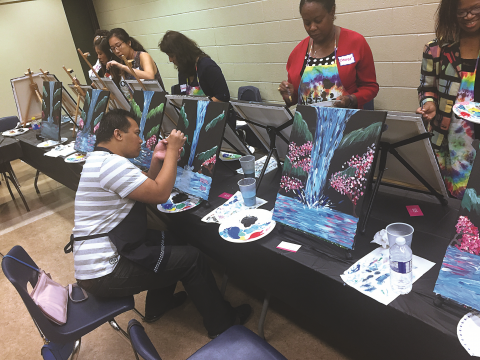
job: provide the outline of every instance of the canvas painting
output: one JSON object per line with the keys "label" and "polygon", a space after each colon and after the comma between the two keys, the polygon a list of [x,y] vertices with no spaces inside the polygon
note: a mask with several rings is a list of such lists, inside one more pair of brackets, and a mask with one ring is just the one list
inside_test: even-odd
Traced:
{"label": "canvas painting", "polygon": [[92,152],[94,149],[96,138],[95,133],[99,126],[102,118],[106,111],[107,106],[110,93],[109,91],[94,89],[90,89],[86,92],[84,105],[78,124],[79,128],[75,142],[75,150],[84,153]]}
{"label": "canvas painting", "polygon": [[42,111],[41,134],[45,139],[60,141],[61,111],[62,113],[62,92],[63,90],[61,82],[51,81],[43,81],[42,102]]}
{"label": "canvas painting", "polygon": [[165,92],[145,91],[135,91],[132,99],[130,103],[132,116],[137,122],[140,129],[140,136],[142,140],[141,151],[139,156],[129,161],[142,168],[149,168],[151,161],[154,149],[158,141],[166,101]]}
{"label": "canvas painting", "polygon": [[177,168],[177,175],[175,184],[175,188],[185,193],[207,200],[209,193],[216,162],[222,141],[228,114],[229,103],[222,103],[184,99],[178,121],[178,125],[177,129],[185,133],[187,138]]}
{"label": "canvas painting", "polygon": [[[447,249],[438,278],[435,285],[434,292],[446,298],[453,300],[458,303],[480,311],[480,240],[478,227],[480,226],[480,163],[477,156],[477,160],[474,163],[465,193],[461,203],[460,215],[455,226],[455,235]],[[474,147],[478,152],[478,142]]]}
{"label": "canvas painting", "polygon": [[355,236],[365,192],[371,181],[372,166],[386,116],[386,112],[324,107],[298,106],[296,111],[288,150],[284,165],[280,186],[275,205],[273,219],[288,226],[348,249],[353,249]]}

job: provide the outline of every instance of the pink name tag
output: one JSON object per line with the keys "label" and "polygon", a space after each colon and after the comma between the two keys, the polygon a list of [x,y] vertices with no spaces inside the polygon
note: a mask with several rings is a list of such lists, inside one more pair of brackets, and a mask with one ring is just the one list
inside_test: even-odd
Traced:
{"label": "pink name tag", "polygon": [[338,59],[340,66],[343,66],[353,64],[355,63],[355,59],[353,53],[348,55],[338,57]]}
{"label": "pink name tag", "polygon": [[410,216],[425,216],[418,205],[413,205],[411,206],[406,206],[408,212]]}
{"label": "pink name tag", "polygon": [[185,84],[181,84],[180,87],[181,92],[186,92],[187,89],[187,85]]}

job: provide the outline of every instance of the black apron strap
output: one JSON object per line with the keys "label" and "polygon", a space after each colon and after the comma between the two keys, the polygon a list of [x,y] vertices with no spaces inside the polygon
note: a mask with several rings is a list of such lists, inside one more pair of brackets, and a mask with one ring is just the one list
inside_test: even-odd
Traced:
{"label": "black apron strap", "polygon": [[72,233],[70,236],[70,240],[64,248],[64,251],[66,254],[72,252],[73,250],[73,245],[74,241],[83,241],[98,238],[108,236],[108,233],[101,233],[103,234],[98,234],[94,235],[79,237],[75,238]]}

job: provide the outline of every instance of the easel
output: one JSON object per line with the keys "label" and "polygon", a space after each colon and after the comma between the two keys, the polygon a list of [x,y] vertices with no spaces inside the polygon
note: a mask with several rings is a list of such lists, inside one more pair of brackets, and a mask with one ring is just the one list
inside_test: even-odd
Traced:
{"label": "easel", "polygon": [[[90,68],[98,80],[101,84],[103,88],[100,90],[108,91],[110,92],[106,85],[93,67],[90,62],[89,62],[87,57],[90,56],[90,52],[83,53],[79,47],[77,50],[78,52]],[[110,102],[113,108],[117,108],[115,101],[116,99],[112,93],[110,93]],[[92,88],[96,88],[96,87],[92,81]],[[108,112],[108,108],[107,106],[106,112]]]}
{"label": "easel", "polygon": [[75,91],[77,94],[77,103],[75,111],[75,115],[74,117],[75,119],[73,127],[72,137],[76,137],[76,122],[78,117],[80,101],[82,100],[84,104],[86,94],[84,90],[81,88],[79,80],[76,77],[72,76],[73,70],[71,69],[67,69],[64,65],[63,68],[67,74],[71,79],[75,87]]}
{"label": "easel", "polygon": [[[65,112],[70,118],[71,120],[75,122],[72,117],[72,116],[75,112],[74,108],[68,106],[72,104],[68,101],[70,100],[74,100],[72,98],[67,96],[65,88],[64,88],[62,84],[62,107]],[[40,71],[43,75],[44,82],[45,81],[58,81],[55,76],[53,76],[48,72],[50,71],[43,71],[40,67]]]}
{"label": "easel", "polygon": [[27,109],[25,114],[24,121],[22,125],[26,124],[30,109],[31,102],[33,98],[37,100],[41,103],[42,101],[42,96],[40,92],[37,84],[33,79],[32,74],[33,74],[29,68],[25,74],[25,76],[28,76],[30,81],[30,87],[31,93],[30,91],[29,99],[27,105]]}
{"label": "easel", "polygon": [[259,178],[257,182],[257,192],[259,188],[264,176],[270,160],[273,155],[277,163],[277,172],[282,171],[281,164],[277,149],[276,138],[278,137],[288,145],[290,141],[281,132],[293,124],[293,116],[289,109],[282,106],[281,108],[286,112],[288,120],[283,123],[282,125],[278,126],[263,124],[258,120],[252,120],[245,113],[241,107],[244,106],[263,108],[267,109],[269,105],[258,103],[253,103],[238,101],[231,102],[234,108],[241,116],[241,120],[247,123],[257,137],[261,140],[262,136],[261,135],[256,127],[266,130],[269,139],[269,143],[268,147],[269,149],[267,157]]}

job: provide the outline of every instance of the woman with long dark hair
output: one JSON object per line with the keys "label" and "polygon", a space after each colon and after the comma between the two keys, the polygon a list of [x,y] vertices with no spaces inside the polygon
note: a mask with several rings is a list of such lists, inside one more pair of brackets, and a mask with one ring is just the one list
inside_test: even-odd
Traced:
{"label": "woman with long dark hair", "polygon": [[173,31],[167,31],[159,44],[160,50],[169,56],[169,61],[173,63],[178,70],[179,90],[179,94],[192,95],[206,95],[213,101],[219,101],[228,102],[230,99],[230,94],[223,74],[219,66],[205,53],[201,50],[195,42],[179,32]]}
{"label": "woman with long dark hair", "polygon": [[[127,60],[134,60],[132,65],[133,71],[139,79],[157,80],[164,90],[165,88],[157,66],[153,59],[139,42],[133,38],[122,28],[115,28],[110,31],[108,37],[111,52],[120,58],[123,54]],[[108,62],[107,69],[114,67],[118,68],[124,75],[126,80],[134,80],[135,78],[134,74],[130,71],[129,67],[117,61],[112,60]]]}
{"label": "woman with long dark hair", "polygon": [[480,86],[475,81],[480,55],[480,0],[442,0],[439,5],[436,16],[436,39],[428,43],[424,49],[421,73],[421,81],[418,90],[420,105],[416,112],[421,114],[428,128],[434,135],[431,141],[439,163],[441,171],[448,189],[452,196],[462,199],[470,175],[475,153],[472,144],[474,138],[480,138],[480,126],[457,117],[452,110],[455,103],[469,101],[480,102]]}
{"label": "woman with long dark hair", "polygon": [[[96,30],[94,40],[93,42],[95,50],[97,54],[98,59],[96,63],[93,67],[99,76],[102,77],[112,78],[113,81],[118,85],[120,81],[120,71],[115,67],[111,67],[108,71],[106,66],[109,61],[120,61],[117,56],[110,51],[110,46],[108,40],[109,31],[105,30]],[[92,70],[89,70],[89,77],[94,79],[95,75]]]}
{"label": "woman with long dark hair", "polygon": [[289,106],[296,104],[307,105],[325,101],[334,101],[334,106],[348,108],[361,108],[377,95],[379,88],[376,78],[375,68],[371,50],[364,37],[356,32],[334,25],[336,7],[335,0],[301,0],[299,8],[305,29],[309,36],[299,43],[291,53],[287,63],[288,81],[284,81],[279,85],[279,90],[285,102]]}

